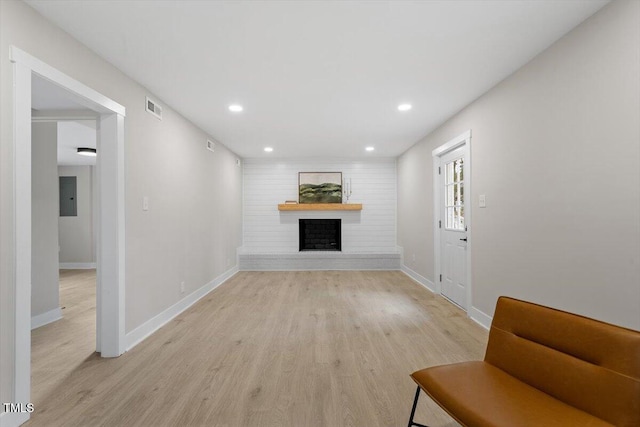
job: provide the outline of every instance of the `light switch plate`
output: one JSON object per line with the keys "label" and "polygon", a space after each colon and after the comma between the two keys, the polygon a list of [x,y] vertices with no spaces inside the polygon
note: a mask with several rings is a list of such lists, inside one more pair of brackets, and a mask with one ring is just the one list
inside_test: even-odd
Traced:
{"label": "light switch plate", "polygon": [[149,200],[148,196],[144,196],[142,205],[143,211],[148,211],[149,209]]}
{"label": "light switch plate", "polygon": [[480,195],[479,196],[479,207],[481,208],[485,208],[486,206],[486,198],[484,194]]}

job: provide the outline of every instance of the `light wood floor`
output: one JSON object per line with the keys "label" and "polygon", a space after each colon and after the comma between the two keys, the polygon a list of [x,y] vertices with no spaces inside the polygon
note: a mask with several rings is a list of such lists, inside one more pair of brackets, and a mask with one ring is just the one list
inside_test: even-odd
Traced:
{"label": "light wood floor", "polygon": [[[62,296],[66,319],[33,332],[33,400],[36,410],[27,426],[314,426],[406,426],[416,385],[408,376],[413,371],[430,365],[482,358],[488,334],[447,301],[430,293],[400,272],[343,272],[241,272],[129,352],[116,359],[103,359],[91,352],[94,344],[94,295],[75,309],[63,286]],[[435,427],[452,427],[458,425],[422,394],[415,421]],[[78,288],[82,287],[80,277],[91,273],[68,272]]]}
{"label": "light wood floor", "polygon": [[96,293],[96,270],[60,270],[60,305],[62,309],[63,319],[36,329],[32,331],[32,392],[31,397],[33,402],[42,402],[70,375],[83,364],[85,360],[93,355],[95,351]]}

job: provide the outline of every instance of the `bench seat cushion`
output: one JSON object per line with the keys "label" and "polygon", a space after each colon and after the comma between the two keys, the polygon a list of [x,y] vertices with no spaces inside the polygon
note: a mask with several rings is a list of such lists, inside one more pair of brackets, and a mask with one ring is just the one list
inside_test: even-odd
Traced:
{"label": "bench seat cushion", "polygon": [[462,425],[469,427],[542,427],[611,427],[611,424],[566,404],[518,380],[490,364],[482,361],[475,361],[432,367],[415,372],[411,376],[421,389]]}

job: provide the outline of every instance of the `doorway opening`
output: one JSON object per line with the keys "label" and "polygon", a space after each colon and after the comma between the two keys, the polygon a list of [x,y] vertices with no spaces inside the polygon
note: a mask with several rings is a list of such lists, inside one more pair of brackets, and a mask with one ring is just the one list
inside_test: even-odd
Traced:
{"label": "doorway opening", "polygon": [[434,226],[435,280],[437,292],[466,311],[471,307],[471,241],[470,237],[471,223],[471,160],[470,153],[471,131],[467,131],[432,151],[433,160],[434,210]]}
{"label": "doorway opening", "polygon": [[96,356],[96,225],[95,217],[98,193],[95,172],[97,157],[82,155],[78,147],[97,149],[97,116],[95,112],[85,109],[60,95],[53,85],[34,75],[32,81],[32,222],[31,375],[31,401],[37,408],[44,404],[52,388],[57,386],[88,358]]}
{"label": "doorway opening", "polygon": [[[31,401],[30,362],[31,342],[32,214],[32,149],[31,144],[32,98],[32,80],[36,77],[45,81],[69,99],[94,113],[97,118],[97,150],[100,154],[97,159],[96,169],[97,189],[97,232],[96,351],[101,353],[102,357],[117,357],[125,351],[124,307],[124,127],[125,108],[119,104],[12,45],[9,56],[13,65],[14,91],[13,96],[14,118],[14,137],[13,144],[15,163],[14,197],[15,211],[14,269],[15,275],[15,306],[13,376],[13,401],[26,404]],[[21,423],[29,419],[28,413],[19,413],[15,421]]]}

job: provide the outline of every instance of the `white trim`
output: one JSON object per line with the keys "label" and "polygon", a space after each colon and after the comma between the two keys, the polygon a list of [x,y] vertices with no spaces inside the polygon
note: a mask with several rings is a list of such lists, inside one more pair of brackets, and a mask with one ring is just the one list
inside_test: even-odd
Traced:
{"label": "white trim", "polygon": [[402,272],[421,285],[431,292],[435,294],[435,287],[433,282],[416,272],[412,270],[403,264],[401,268]]}
{"label": "white trim", "polygon": [[59,269],[96,269],[96,264],[95,262],[91,263],[76,263],[71,262],[67,263],[59,263]]}
{"label": "white trim", "polygon": [[433,230],[434,234],[434,262],[435,272],[434,279],[436,283],[435,289],[437,293],[441,294],[442,288],[439,278],[441,271],[441,249],[439,220],[442,220],[441,215],[441,204],[442,200],[440,192],[440,176],[438,172],[441,156],[464,145],[464,150],[465,162],[464,166],[465,184],[465,224],[467,228],[467,284],[466,307],[462,308],[467,311],[467,315],[470,316],[470,308],[473,307],[472,300],[472,259],[471,255],[472,251],[472,240],[471,236],[472,226],[472,178],[471,167],[472,163],[471,154],[471,130],[468,130],[442,145],[432,151],[433,172],[434,216]]}
{"label": "white trim", "polygon": [[438,157],[446,153],[455,149],[464,144],[468,140],[470,140],[471,136],[471,130],[467,130],[467,131],[461,134],[444,144],[438,147],[432,151],[432,157]]}
{"label": "white trim", "polygon": [[15,427],[19,426],[29,420],[29,413],[12,413],[2,412],[0,415],[0,427]]}
{"label": "white trim", "polygon": [[486,314],[475,307],[472,306],[469,310],[469,317],[481,326],[488,330],[489,330],[492,322],[492,317]]}
{"label": "white trim", "polygon": [[99,118],[99,114],[94,111],[88,110],[32,110],[32,122],[54,122],[67,121],[90,120],[95,120]]}
{"label": "white trim", "polygon": [[[100,317],[110,315],[108,324],[97,317],[97,324],[107,325],[112,334],[106,335],[97,330],[96,348],[103,351],[102,356],[120,355],[124,350],[124,247],[124,121],[125,111],[124,107],[12,45],[9,58],[13,64],[13,95],[14,123],[12,147],[14,154],[14,235],[15,307],[13,394],[10,398],[14,403],[26,403],[30,402],[31,318],[31,119],[31,75],[36,74],[63,89],[78,103],[100,114],[103,127],[98,133],[105,143],[97,162],[107,172],[99,178],[103,185],[99,192],[102,204],[110,215],[101,223],[103,230],[102,236],[110,236],[102,241],[98,240],[98,248],[103,247],[103,253],[110,253],[110,263],[103,263],[98,259],[103,276],[108,275],[107,288],[110,299],[102,299],[98,293],[96,307]],[[30,417],[27,413],[19,418],[26,420]]]}
{"label": "white trim", "polygon": [[38,315],[31,317],[31,330],[35,329],[50,323],[54,322],[63,318],[61,308],[58,307],[54,309]]}
{"label": "white trim", "polygon": [[100,116],[97,146],[100,155],[97,160],[96,169],[98,188],[98,227],[97,262],[98,266],[96,280],[97,300],[101,308],[100,316],[97,320],[97,336],[99,340],[98,349],[103,357],[117,357],[126,351],[125,321],[125,240],[124,159],[124,117],[114,114]]}
{"label": "white trim", "polygon": [[10,60],[15,63],[20,63],[50,82],[68,91],[70,96],[77,102],[90,109],[102,113],[114,113],[124,117],[126,113],[125,107],[65,74],[36,58],[14,46],[10,46]]}
{"label": "white trim", "polygon": [[193,292],[165,310],[144,323],[132,331],[126,334],[126,351],[130,350],[170,321],[190,307],[213,290],[232,277],[239,272],[237,266],[217,277],[217,278]]}
{"label": "white trim", "polygon": [[440,236],[441,206],[440,176],[439,172],[440,162],[440,158],[436,153],[436,149],[432,153],[433,185],[433,218],[434,254],[434,271],[435,293],[441,294],[441,282],[439,278],[441,273],[440,268],[441,264],[440,259],[440,251],[441,247]]}
{"label": "white trim", "polygon": [[[23,64],[14,62],[13,66],[14,74],[14,143],[13,147],[14,155],[14,227],[15,256],[14,261],[15,283],[14,367],[13,384],[13,403],[26,403],[30,401],[31,306],[31,124],[31,69]],[[26,414],[27,420],[30,415]]]}

